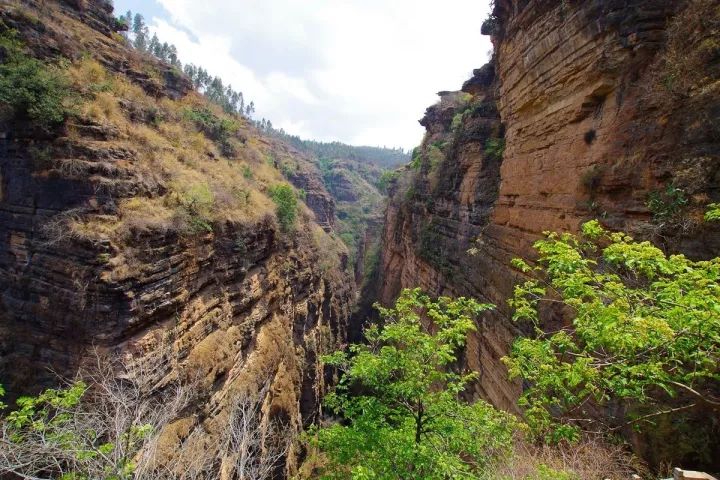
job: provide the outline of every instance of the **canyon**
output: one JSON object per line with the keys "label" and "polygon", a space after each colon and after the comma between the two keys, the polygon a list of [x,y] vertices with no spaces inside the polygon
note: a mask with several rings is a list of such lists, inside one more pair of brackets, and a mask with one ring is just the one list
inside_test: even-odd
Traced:
{"label": "canyon", "polygon": [[[52,385],[58,374],[68,377],[90,361],[93,349],[134,363],[153,362],[152,392],[192,377],[196,392],[191,406],[165,430],[161,455],[168,464],[187,437],[200,432],[198,451],[213,447],[237,395],[261,395],[263,422],[277,421],[293,436],[322,418],[321,398],[338,378],[319,358],[356,340],[375,300],[390,306],[404,288],[420,287],[431,295],[469,296],[497,307],[484,314],[462,353],[461,365],[480,374],[466,395],[515,413],[522,384],[510,381],[501,359],[529,326],[512,323],[507,300],[524,276],[509,265],[517,257],[533,260],[533,243],[547,231],[577,232],[583,222],[597,217],[608,229],[621,230],[698,260],[720,256],[720,227],[701,221],[706,204],[720,199],[720,12],[713,0],[495,0],[493,14],[481,27],[493,39],[494,55],[457,91],[445,91],[420,121],[427,133],[408,164],[394,171],[384,200],[380,169],[356,158],[323,158],[240,118],[229,145],[216,141],[187,111],[225,117],[198,94],[182,73],[125,45],[111,4],[103,0],[24,1],[0,6],[0,28],[15,31],[32,58],[72,64],[85,106],[54,131],[38,129],[24,119],[5,121],[0,128],[0,378],[10,400]],[[653,464],[680,459],[701,467],[713,464],[665,440],[701,433],[711,442],[720,439],[720,426],[688,417],[686,432],[665,424],[648,436],[626,432],[637,452]],[[274,211],[272,187],[287,181],[302,199],[294,231],[285,232]],[[292,446],[283,458],[282,475],[294,475],[304,453]],[[546,310],[542,326],[550,331],[563,323],[562,311]],[[720,459],[719,440],[708,454]]]}

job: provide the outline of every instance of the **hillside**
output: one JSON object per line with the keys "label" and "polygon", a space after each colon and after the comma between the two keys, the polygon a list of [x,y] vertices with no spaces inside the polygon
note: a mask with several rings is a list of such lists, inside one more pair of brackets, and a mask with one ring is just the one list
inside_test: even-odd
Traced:
{"label": "hillside", "polygon": [[[188,456],[213,458],[221,444],[216,441],[239,396],[258,397],[264,422],[279,418],[285,431],[298,431],[317,414],[325,378],[318,368],[318,355],[343,343],[353,299],[353,277],[342,270],[346,247],[325,231],[334,221],[331,198],[312,170],[305,174],[304,192],[292,189],[283,198],[275,194],[285,181],[276,164],[298,155],[292,147],[263,134],[245,118],[227,114],[193,90],[188,79],[171,66],[127,47],[108,2],[5,2],[0,10],[3,57],[12,77],[0,93],[14,105],[3,116],[2,133],[0,220],[0,377],[10,399],[55,384],[55,374],[70,375],[93,358],[92,350],[153,369],[143,395],[161,395],[178,381],[192,378],[196,385],[187,406],[165,431],[157,461],[180,468]],[[280,217],[279,199],[300,198],[299,210]],[[292,469],[298,453],[292,449],[283,456],[282,468]],[[22,87],[33,95],[24,102]]]}

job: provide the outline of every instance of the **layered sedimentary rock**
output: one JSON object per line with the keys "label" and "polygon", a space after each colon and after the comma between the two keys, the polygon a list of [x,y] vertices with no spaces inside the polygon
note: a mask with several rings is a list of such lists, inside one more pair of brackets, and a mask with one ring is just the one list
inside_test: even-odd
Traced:
{"label": "layered sedimentary rock", "polygon": [[720,50],[717,40],[720,16],[716,2],[655,0],[621,1],[507,1],[496,1],[495,11],[482,29],[492,37],[496,53],[489,64],[476,71],[460,92],[440,92],[441,99],[420,121],[428,130],[411,166],[394,185],[384,233],[381,301],[391,302],[401,288],[419,286],[435,294],[470,295],[498,305],[496,311],[481,320],[477,334],[468,343],[465,364],[481,373],[474,394],[512,410],[521,386],[510,383],[500,359],[521,330],[510,321],[506,302],[519,275],[508,266],[513,257],[533,258],[532,243],[546,231],[577,231],[581,222],[597,217],[611,229],[620,229],[699,259],[720,253],[719,229],[701,221],[705,205],[720,198]]}
{"label": "layered sedimentary rock", "polygon": [[[134,143],[109,122],[94,122],[78,113],[56,132],[42,132],[14,122],[4,124],[0,146],[0,375],[11,402],[18,394],[35,392],[57,382],[56,372],[70,377],[91,355],[91,347],[137,364],[161,354],[161,361],[153,363],[155,388],[192,378],[196,399],[175,423],[164,447],[167,456],[196,430],[211,438],[222,429],[235,395],[260,392],[263,416],[282,419],[287,437],[315,418],[325,383],[318,357],[344,343],[353,297],[351,277],[328,263],[329,251],[321,251],[315,238],[333,224],[333,201],[313,174],[302,184],[318,223],[308,211],[301,211],[297,233],[281,233],[268,200],[262,200],[263,181],[248,179],[249,188],[212,191],[213,201],[220,206],[256,202],[268,204],[268,213],[248,212],[245,222],[231,215],[226,219],[203,220],[199,208],[203,195],[172,207],[185,216],[186,229],[176,228],[171,218],[162,225],[152,218],[173,199],[167,196],[177,182],[160,170],[159,155],[180,168],[189,165],[204,185],[205,161],[213,169],[222,162],[234,169],[247,162],[247,177],[270,167],[258,152],[289,157],[294,153],[276,141],[262,138],[248,123],[239,118],[238,153],[232,160],[219,158],[213,146],[196,132],[183,132],[176,138],[197,134],[201,160],[188,159],[180,148],[160,138],[158,111],[166,100],[185,100],[188,109],[200,103],[187,79],[169,66],[131,50],[118,38],[110,7],[101,2],[30,3],[0,8],[4,26],[15,30],[31,55],[44,59],[79,59],[89,51],[119,86],[126,81],[143,89],[133,97],[110,99],[109,111],[118,103],[121,121],[144,132],[147,144],[157,141],[158,148]],[[146,204],[155,206],[134,215],[123,213]],[[297,452],[289,450],[286,465],[291,468]],[[279,173],[270,171],[268,178],[282,181]],[[140,101],[152,101],[153,111]]]}

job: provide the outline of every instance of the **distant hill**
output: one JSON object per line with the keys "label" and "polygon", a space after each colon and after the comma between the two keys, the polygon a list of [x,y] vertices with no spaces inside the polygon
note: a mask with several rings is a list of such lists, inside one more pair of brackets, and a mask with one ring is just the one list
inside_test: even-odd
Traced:
{"label": "distant hill", "polygon": [[335,141],[331,142],[323,142],[311,140],[304,140],[297,136],[287,134],[282,129],[277,130],[266,124],[260,124],[259,127],[269,133],[278,137],[297,148],[320,158],[353,160],[363,163],[371,163],[384,168],[394,168],[410,161],[411,152],[400,148],[393,148],[366,146],[354,146]]}

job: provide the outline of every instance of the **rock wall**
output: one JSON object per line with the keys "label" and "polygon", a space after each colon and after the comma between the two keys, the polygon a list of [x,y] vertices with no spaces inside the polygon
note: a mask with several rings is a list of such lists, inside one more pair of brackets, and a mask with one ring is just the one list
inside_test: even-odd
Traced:
{"label": "rock wall", "polygon": [[[489,64],[476,71],[460,92],[440,92],[441,102],[429,108],[421,122],[428,131],[411,165],[393,187],[384,233],[381,301],[389,304],[403,287],[420,286],[434,294],[470,295],[498,305],[495,312],[482,319],[477,336],[469,340],[465,364],[481,373],[473,394],[512,410],[521,386],[508,383],[500,359],[521,330],[510,322],[506,302],[518,277],[508,264],[513,257],[532,258],[532,244],[545,230],[576,231],[582,222],[597,217],[610,228],[622,229],[698,259],[718,254],[720,247],[718,229],[701,221],[704,204],[720,199],[720,138],[717,119],[720,111],[720,53],[717,42],[720,14],[716,2],[655,0],[619,1],[497,1],[493,15],[482,28],[492,37],[496,53]],[[674,205],[668,189],[682,189],[682,205]],[[647,199],[655,196],[661,205],[651,210]]]}
{"label": "rock wall", "polygon": [[[11,402],[18,394],[36,392],[57,382],[56,373],[71,376],[91,355],[91,347],[136,363],[162,355],[153,373],[157,389],[183,378],[197,380],[195,402],[174,422],[163,448],[164,459],[172,459],[175,449],[196,430],[211,438],[220,432],[235,394],[261,391],[264,418],[282,418],[289,439],[316,418],[325,383],[318,356],[344,344],[354,297],[352,276],[327,266],[330,253],[320,249],[312,232],[333,227],[333,203],[316,176],[306,175],[309,207],[317,207],[315,216],[301,210],[296,234],[281,233],[271,212],[242,222],[229,217],[188,234],[171,226],[135,225],[120,237],[113,233],[121,213],[123,203],[135,198],[150,202],[167,194],[171,184],[159,171],[149,172],[140,146],[127,141],[111,124],[93,123],[78,115],[56,132],[42,133],[20,123],[3,123],[0,138],[0,378]],[[167,99],[183,99],[191,89],[188,80],[163,64],[121,45],[110,9],[104,2],[27,2],[22,5],[0,6],[3,25],[16,30],[30,53],[39,58],[78,58],[91,51],[105,68],[139,86],[160,105]],[[291,157],[294,152],[242,122],[241,141]],[[70,227],[71,222],[94,226],[93,235],[77,236]],[[120,100],[123,114],[135,118],[131,103]],[[290,450],[285,467],[291,471],[299,452]],[[234,161],[253,161],[249,145]],[[259,191],[242,191],[246,202],[263,195]],[[264,159],[256,159],[257,169],[270,168]],[[164,146],[169,155],[181,157],[184,153]]]}

